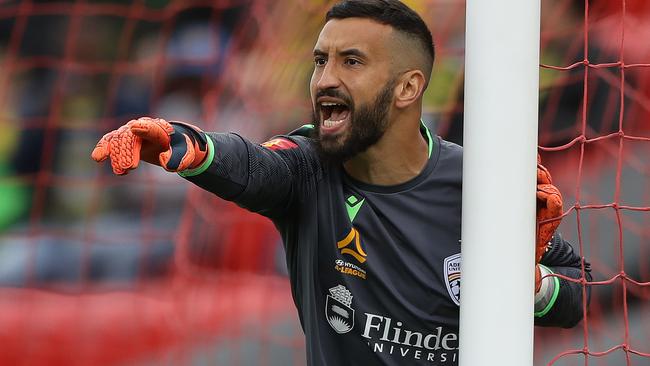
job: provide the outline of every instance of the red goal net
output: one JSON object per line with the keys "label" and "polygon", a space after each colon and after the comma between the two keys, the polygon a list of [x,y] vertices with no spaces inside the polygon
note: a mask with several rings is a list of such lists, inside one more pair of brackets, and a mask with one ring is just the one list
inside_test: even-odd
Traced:
{"label": "red goal net", "polygon": [[[176,176],[145,165],[123,178],[90,161],[89,153],[102,134],[144,114],[189,121],[207,130],[235,131],[257,142],[304,124],[311,115],[307,86],[311,70],[311,51],[330,1],[219,0],[207,1],[135,0],[0,0],[0,345],[0,365],[119,365],[176,364],[237,365],[303,365],[304,343],[288,285],[282,246],[271,222],[194,188]],[[565,215],[560,231],[591,264],[593,281],[582,285],[591,289],[591,303],[582,322],[574,329],[536,329],[535,365],[650,365],[650,159],[650,4],[645,0],[542,0],[542,56],[540,72],[540,145],[543,159],[565,197]],[[431,26],[438,47],[434,76],[425,97],[424,121],[444,137],[462,144],[464,2],[459,0],[406,0]]]}
{"label": "red goal net", "polygon": [[559,332],[555,330],[538,330],[536,341],[536,364],[563,365],[650,365],[650,252],[649,238],[650,208],[649,184],[650,162],[647,158],[650,148],[650,48],[647,40],[650,33],[650,2],[637,0],[599,1],[581,1],[545,1],[543,14],[541,79],[540,142],[544,157],[549,164],[565,197],[565,216],[560,230],[591,264],[593,282],[579,281],[591,290],[591,305],[584,299],[584,320],[574,329]]}

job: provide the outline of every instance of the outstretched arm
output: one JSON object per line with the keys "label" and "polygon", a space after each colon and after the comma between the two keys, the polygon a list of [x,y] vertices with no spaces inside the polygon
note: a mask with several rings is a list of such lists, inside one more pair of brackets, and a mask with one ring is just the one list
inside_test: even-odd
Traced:
{"label": "outstretched arm", "polygon": [[307,139],[283,137],[262,145],[256,145],[233,133],[205,133],[197,127],[188,124],[144,117],[130,122],[116,130],[108,133],[100,140],[92,153],[92,158],[99,162],[110,159],[114,174],[123,175],[138,167],[141,160],[160,166],[169,171],[175,172],[204,189],[253,211],[269,216],[281,213],[297,198],[314,187],[319,175],[319,166]]}
{"label": "outstretched arm", "polygon": [[179,174],[195,184],[225,199],[232,201],[249,210],[271,217],[286,213],[290,206],[297,200],[305,199],[315,188],[317,182],[321,177],[320,164],[313,152],[312,144],[308,139],[298,136],[289,136],[279,137],[260,145],[252,143],[236,134],[207,133],[210,147],[214,146],[214,156],[210,155],[204,164],[197,169],[181,172]]}

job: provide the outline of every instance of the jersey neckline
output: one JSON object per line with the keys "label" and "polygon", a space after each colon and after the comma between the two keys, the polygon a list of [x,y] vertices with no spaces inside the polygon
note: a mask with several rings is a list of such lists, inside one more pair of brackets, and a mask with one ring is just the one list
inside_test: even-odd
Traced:
{"label": "jersey neckline", "polygon": [[432,136],[426,126],[422,122],[420,130],[423,136],[427,141],[429,149],[429,157],[425,166],[419,174],[406,182],[395,185],[375,185],[359,181],[349,175],[342,166],[340,167],[344,181],[348,184],[363,191],[387,194],[400,192],[408,190],[414,187],[423,181],[433,170],[437,164],[440,152],[441,144],[440,138],[436,135]]}

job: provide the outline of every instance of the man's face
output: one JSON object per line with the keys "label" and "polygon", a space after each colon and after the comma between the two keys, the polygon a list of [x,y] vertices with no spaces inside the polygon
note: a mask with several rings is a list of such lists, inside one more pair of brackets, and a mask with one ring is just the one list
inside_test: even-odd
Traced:
{"label": "man's face", "polygon": [[382,25],[371,20],[359,18],[333,19],[324,26],[314,49],[314,58],[315,66],[310,85],[314,114],[314,121],[317,125],[316,133],[321,152],[326,156],[344,160],[364,151],[379,140],[388,126],[388,118],[393,98],[394,79],[391,74],[391,55],[388,45],[392,30],[389,26]]}

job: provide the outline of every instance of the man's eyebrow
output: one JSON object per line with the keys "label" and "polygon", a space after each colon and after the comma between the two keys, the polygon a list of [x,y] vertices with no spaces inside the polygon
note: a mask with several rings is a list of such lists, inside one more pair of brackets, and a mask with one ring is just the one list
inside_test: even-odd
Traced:
{"label": "man's eyebrow", "polygon": [[[339,52],[337,53],[341,56],[355,56],[363,58],[367,58],[366,54],[360,50],[355,48],[350,48],[352,49],[346,49]],[[315,56],[328,56],[328,53],[322,50],[318,49],[314,49],[313,54]]]}
{"label": "man's eyebrow", "polygon": [[350,48],[352,49],[346,49],[339,52],[339,55],[344,56],[355,56],[363,58],[367,58],[367,55],[363,52],[361,50],[354,48]]}

